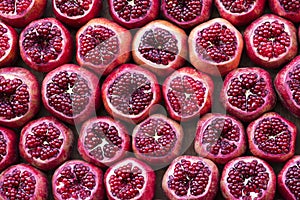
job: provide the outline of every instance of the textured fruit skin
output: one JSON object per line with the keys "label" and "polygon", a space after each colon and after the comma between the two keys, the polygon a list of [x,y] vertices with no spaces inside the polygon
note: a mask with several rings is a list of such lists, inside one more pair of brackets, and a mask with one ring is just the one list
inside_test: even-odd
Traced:
{"label": "textured fruit skin", "polygon": [[[287,174],[288,169],[294,165],[296,165],[296,163],[300,161],[300,156],[298,155],[295,156],[291,158],[291,159],[287,161],[279,173],[277,177],[278,189],[279,192],[283,198],[283,199],[290,200],[295,200],[297,199],[287,186],[285,184],[286,176],[286,172]],[[297,183],[300,181],[296,180]]]}
{"label": "textured fruit skin", "polygon": [[268,188],[260,199],[263,200],[269,200],[274,198],[275,197],[276,187],[276,176],[272,168],[268,163],[263,160],[253,156],[242,156],[244,157],[239,157],[232,160],[227,163],[224,167],[220,181],[220,187],[223,197],[227,200],[237,200],[230,192],[227,187],[227,184],[229,183],[226,182],[228,175],[229,170],[234,166],[234,164],[239,162],[240,161],[251,162],[252,160],[256,160],[259,162],[257,163],[262,163],[269,172],[270,176],[270,178],[268,184]]}
{"label": "textured fruit skin", "polygon": [[109,168],[106,172],[104,176],[104,184],[106,189],[106,193],[108,200],[115,200],[116,198],[111,193],[111,191],[109,185],[109,178],[114,171],[114,170],[119,168],[119,167],[127,164],[128,163],[133,163],[134,166],[138,166],[142,169],[143,173],[146,177],[144,177],[145,179],[145,183],[144,190],[140,194],[139,196],[134,198],[134,200],[152,200],[154,197],[155,192],[156,176],[152,168],[146,164],[139,160],[135,158],[126,158],[116,163]]}
{"label": "textured fruit skin", "polygon": [[[32,198],[29,199],[32,200],[47,200],[48,198],[48,193],[49,195],[48,188],[49,184],[47,179],[44,173],[33,167],[27,164],[21,163],[22,164],[18,164],[11,166],[5,170],[0,174],[0,182],[2,185],[2,182],[5,177],[5,175],[11,173],[16,169],[23,171],[25,170],[31,172],[33,176],[34,176],[36,181],[35,185],[36,185],[34,194]],[[0,199],[7,199],[0,193]]]}
{"label": "textured fruit skin", "polygon": [[[112,21],[105,18],[95,18],[91,20],[86,24],[79,29],[76,34],[76,59],[79,65],[91,69],[98,74],[103,76],[107,75],[115,68],[119,65],[128,62],[131,57],[131,43],[132,37],[130,31],[129,31],[116,23]],[[79,44],[80,38],[80,36],[88,26],[92,26],[95,25],[100,25],[112,30],[114,32],[115,32],[117,37],[119,41],[119,54],[110,64],[106,65],[96,65],[92,63],[84,61],[80,54],[79,53],[80,47],[79,49],[80,43]]]}
{"label": "textured fruit skin", "polygon": [[175,194],[168,187],[168,181],[169,175],[173,174],[174,167],[176,163],[183,159],[188,160],[192,162],[200,161],[206,164],[209,168],[211,172],[211,176],[210,174],[211,179],[209,183],[209,189],[210,190],[206,191],[205,195],[195,197],[195,196],[190,195],[189,194],[188,199],[193,200],[211,200],[215,199],[219,187],[218,182],[219,184],[219,171],[217,167],[211,160],[197,156],[183,155],[184,156],[180,156],[173,160],[173,161],[169,166],[164,175],[162,181],[162,188],[169,200],[182,200],[186,199],[186,195],[185,197],[180,197]]}
{"label": "textured fruit skin", "polygon": [[143,18],[131,19],[129,20],[131,21],[127,21],[120,17],[118,15],[115,11],[113,7],[113,2],[117,0],[108,0],[109,10],[110,15],[115,22],[128,29],[140,28],[141,27],[154,20],[158,17],[159,13],[160,1],[158,0],[153,0],[151,1],[151,5],[145,16]]}
{"label": "textured fruit skin", "polygon": [[[274,69],[278,68],[295,57],[297,54],[298,48],[297,37],[296,32],[297,34],[297,30],[292,22],[278,16],[271,14],[265,14],[251,23],[245,30],[244,33],[244,38],[246,50],[246,52],[248,56],[251,60],[253,62],[259,66],[269,69]],[[259,25],[267,21],[271,22],[276,21],[278,21],[285,24],[286,31],[289,33],[290,37],[290,45],[286,52],[273,59],[269,59],[261,56],[262,55],[257,54],[255,47],[254,49],[253,41],[252,37],[253,39],[254,32]]]}
{"label": "textured fruit skin", "polygon": [[[94,112],[100,107],[100,92],[99,79],[96,75],[89,71],[76,65],[72,64],[65,64],[53,70],[46,75],[42,83],[42,90],[41,88],[42,98],[43,104],[47,111],[54,116],[61,120],[70,124],[78,124],[82,122],[88,118]],[[68,72],[74,72],[85,78],[85,79],[89,81],[89,86],[92,92],[92,96],[90,97],[90,101],[86,108],[78,115],[70,117],[65,115],[61,112],[57,111],[49,105],[46,95],[46,89],[48,84],[55,75],[60,72],[65,70]]]}
{"label": "textured fruit skin", "polygon": [[0,22],[0,26],[3,26],[6,30],[7,28],[7,33],[11,42],[10,43],[10,48],[6,53],[6,55],[1,58],[0,59],[0,67],[8,66],[9,65],[13,64],[16,60],[19,51],[18,42],[18,35],[15,29],[12,27],[2,22]]}
{"label": "textured fruit skin", "polygon": [[275,89],[281,102],[286,109],[290,112],[297,117],[300,117],[300,106],[293,99],[293,95],[290,88],[289,87],[286,82],[290,72],[292,72],[296,66],[300,64],[300,56],[296,56],[294,59],[278,72],[274,80],[274,83]]}
{"label": "textured fruit skin", "polygon": [[[250,151],[253,155],[268,161],[271,162],[283,162],[287,160],[292,157],[295,153],[296,137],[297,133],[297,129],[296,125],[292,122],[284,118],[278,114],[274,112],[270,112],[264,114],[260,117],[254,121],[249,124],[246,131],[247,132],[249,147]],[[285,154],[273,154],[265,152],[259,149],[258,147],[255,143],[254,137],[254,133],[257,126],[261,120],[268,118],[272,118],[273,117],[278,118],[282,120],[284,123],[288,125],[288,129],[291,133],[291,137],[290,148],[289,153]]]}
{"label": "textured fruit skin", "polygon": [[252,21],[261,16],[265,8],[266,0],[256,0],[250,10],[250,11],[245,12],[241,13],[235,13],[231,12],[226,9],[225,8],[222,3],[221,0],[215,0],[215,6],[216,6],[221,17],[227,20],[233,24],[235,26],[243,26],[248,24]]}
{"label": "textured fruit skin", "polygon": [[[225,77],[224,81],[223,86],[220,93],[220,100],[223,106],[229,114],[230,114],[234,116],[240,120],[245,122],[249,122],[252,121],[257,118],[264,113],[274,108],[277,100],[275,92],[273,88],[272,79],[270,75],[266,70],[256,67],[247,67],[243,68],[238,68],[232,71]],[[267,88],[269,92],[268,94],[269,94],[265,99],[265,103],[258,109],[254,111],[250,112],[246,112],[231,105],[228,100],[227,92],[229,88],[232,79],[237,77],[241,74],[245,73],[249,73],[250,72],[255,73],[260,75],[260,77],[265,79],[266,84],[266,88]]]}
{"label": "textured fruit skin", "polygon": [[[214,76],[223,76],[230,72],[232,70],[238,67],[241,57],[242,52],[244,45],[242,36],[240,32],[228,21],[224,19],[220,18],[214,18],[195,27],[191,32],[188,38],[189,54],[189,58],[191,63],[196,69]],[[237,40],[237,47],[235,56],[229,60],[224,62],[217,63],[214,61],[205,60],[204,58],[199,57],[198,53],[196,49],[196,39],[198,36],[198,32],[216,23],[220,23],[222,25],[224,25],[232,31],[234,32]]]}
{"label": "textured fruit skin", "polygon": [[[176,122],[170,119],[163,115],[159,114],[156,114],[149,116],[146,120],[137,125],[134,129],[132,135],[132,148],[134,153],[137,158],[143,161],[144,161],[150,165],[156,165],[169,164],[172,160],[178,156],[179,156],[182,144],[183,136],[184,138],[184,133],[182,127]],[[177,140],[172,150],[171,149],[168,155],[156,157],[152,156],[147,156],[147,154],[140,153],[136,145],[135,137],[137,136],[138,131],[143,123],[144,122],[149,120],[152,119],[161,119],[169,124],[176,133]]]}
{"label": "textured fruit skin", "polygon": [[8,24],[13,27],[18,28],[22,28],[24,27],[34,20],[41,18],[43,14],[47,4],[47,0],[32,0],[31,4],[22,14],[18,15],[11,15],[13,16],[3,14],[2,12],[0,15],[0,19],[4,22]]}
{"label": "textured fruit skin", "polygon": [[82,26],[90,20],[98,16],[102,8],[103,4],[102,5],[102,0],[92,0],[92,4],[89,9],[84,15],[73,17],[75,16],[70,17],[63,13],[61,13],[55,2],[55,0],[52,0],[52,10],[56,18],[60,21],[69,26],[77,28]]}
{"label": "textured fruit skin", "polygon": [[0,133],[1,131],[6,141],[7,149],[6,147],[6,152],[7,152],[5,156],[0,162],[0,171],[2,171],[9,166],[16,163],[19,159],[18,153],[18,149],[16,147],[18,143],[18,141],[17,134],[12,130],[7,128],[1,127],[0,128]]}
{"label": "textured fruit skin", "polygon": [[[46,116],[32,121],[25,125],[21,131],[20,138],[19,147],[19,151],[22,158],[32,165],[44,171],[55,169],[56,167],[64,162],[69,158],[71,152],[71,147],[73,144],[74,139],[72,130],[70,129],[55,118],[51,116]],[[31,131],[33,127],[37,126],[43,122],[46,122],[47,124],[52,123],[59,129],[62,133],[61,133],[64,139],[64,141],[60,149],[60,153],[54,158],[47,160],[44,162],[40,159],[33,158],[27,151],[25,141],[26,143],[26,138]]]}
{"label": "textured fruit skin", "polygon": [[[164,20],[156,20],[149,23],[143,27],[139,29],[137,33],[135,35],[132,43],[132,47],[133,51],[132,53],[134,62],[141,66],[150,70],[156,74],[157,75],[162,76],[166,76],[174,71],[179,68],[183,66],[187,58],[187,36],[185,32],[183,30],[169,22]],[[177,43],[179,51],[177,55],[176,54],[176,59],[168,64],[167,66],[162,64],[157,64],[148,60],[144,58],[143,57],[138,50],[141,39],[144,33],[147,31],[156,29],[157,28],[161,28],[170,32],[173,36],[176,35],[176,39],[178,40],[178,43]],[[171,52],[174,53],[176,52]]]}
{"label": "textured fruit skin", "polygon": [[[130,138],[126,127],[118,121],[115,120],[109,117],[102,116],[100,117],[95,117],[91,118],[84,122],[81,128],[78,141],[78,149],[79,153],[84,160],[90,163],[92,163],[102,168],[106,168],[110,166],[116,162],[123,159],[126,156],[130,149]],[[103,161],[100,160],[90,155],[86,148],[84,146],[84,136],[86,136],[87,129],[91,128],[93,124],[98,122],[105,122],[116,127],[120,133],[121,136],[124,141],[122,144],[122,150],[119,151],[117,156],[111,160]]]}
{"label": "textured fruit skin", "polygon": [[212,6],[213,0],[203,0],[202,2],[202,6],[201,13],[194,19],[190,21],[186,22],[179,21],[175,19],[167,13],[166,5],[166,1],[164,0],[162,0],[161,3],[161,8],[162,16],[169,21],[175,24],[184,29],[190,29],[201,23],[206,21],[210,18],[212,9]]}
{"label": "textured fruit skin", "polygon": [[[201,72],[193,68],[189,67],[184,67],[177,70],[167,77],[164,82],[162,86],[162,91],[167,111],[171,118],[177,121],[188,121],[195,118],[199,117],[210,111],[212,106],[213,101],[214,83],[210,77],[204,73]],[[206,89],[206,93],[207,93],[204,103],[199,112],[196,112],[192,115],[186,116],[182,116],[173,110],[173,109],[169,100],[168,99],[168,93],[170,82],[176,77],[178,76],[181,76],[186,75],[191,77],[196,80],[200,80],[203,84]]]}
{"label": "textured fruit skin", "polygon": [[[207,114],[200,118],[200,119],[197,124],[196,137],[195,136],[194,148],[196,152],[198,155],[209,159],[219,164],[225,164],[229,161],[236,157],[238,157],[245,153],[247,146],[246,140],[246,136],[243,124],[239,121],[233,117],[231,116],[219,113],[207,113]],[[222,119],[230,118],[234,124],[237,124],[240,129],[240,144],[235,151],[231,152],[230,154],[222,155],[218,154],[217,156],[207,151],[202,143],[203,137],[202,139],[203,133],[204,131],[211,122],[213,120],[217,118],[224,118]]]}
{"label": "textured fruit skin", "polygon": [[35,76],[28,70],[24,68],[18,67],[7,67],[5,68],[1,68],[0,71],[0,75],[10,79],[17,78],[23,81],[27,85],[29,89],[28,88],[30,99],[30,100],[28,104],[29,107],[27,113],[20,117],[16,117],[11,119],[5,119],[4,117],[0,117],[0,125],[1,125],[13,128],[20,127],[22,126],[35,116],[39,110],[40,106],[40,87],[38,82]]}
{"label": "textured fruit skin", "polygon": [[280,0],[268,0],[270,10],[275,14],[287,19],[295,23],[299,23],[300,21],[300,12],[289,12],[284,9],[281,5],[279,1]]}
{"label": "textured fruit skin", "polygon": [[[140,122],[149,116],[151,109],[155,104],[159,104],[161,100],[161,93],[159,85],[156,76],[149,71],[138,66],[134,64],[124,64],[122,65],[121,65],[111,73],[107,77],[104,81],[102,85],[101,92],[103,103],[105,109],[113,118],[115,117],[124,121],[135,124]],[[153,91],[153,98],[149,106],[142,112],[137,115],[129,116],[121,112],[116,110],[109,101],[108,95],[108,91],[109,87],[116,79],[118,77],[122,74],[126,72],[133,72],[131,71],[136,71],[141,73],[145,75],[152,81]]]}
{"label": "textured fruit skin", "polygon": [[[58,67],[71,61],[72,57],[73,49],[73,42],[72,37],[69,31],[64,26],[61,22],[54,18],[42,18],[44,19],[40,19],[33,21],[27,26],[23,29],[20,35],[19,40],[20,54],[22,58],[22,59],[25,63],[26,64],[33,69],[40,72],[48,72]],[[44,22],[50,22],[54,24],[60,28],[62,34],[63,40],[63,50],[60,54],[56,60],[51,60],[47,63],[43,63],[39,64],[32,61],[30,57],[26,54],[23,44],[22,44],[25,38],[25,32],[29,30],[30,30],[30,28],[35,26],[37,24],[42,23]]]}
{"label": "textured fruit skin", "polygon": [[104,199],[104,195],[103,176],[103,172],[97,167],[84,161],[78,160],[69,160],[56,169],[52,177],[52,192],[55,200],[60,200],[62,199],[60,195],[56,192],[56,184],[55,182],[59,174],[60,174],[64,167],[73,166],[77,164],[81,164],[88,167],[97,177],[95,179],[96,184],[95,186],[96,190],[90,195],[93,197],[88,199],[93,200],[100,200]]}

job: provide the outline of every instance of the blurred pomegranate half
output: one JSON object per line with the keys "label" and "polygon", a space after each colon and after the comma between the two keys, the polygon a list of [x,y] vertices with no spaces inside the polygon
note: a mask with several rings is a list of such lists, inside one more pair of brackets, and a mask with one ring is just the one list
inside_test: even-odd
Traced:
{"label": "blurred pomegranate half", "polygon": [[273,13],[289,20],[295,23],[299,23],[300,21],[300,1],[298,0],[269,0],[269,6],[271,10]]}
{"label": "blurred pomegranate half", "polygon": [[8,25],[2,22],[0,22],[0,42],[1,40],[0,49],[0,67],[7,66],[12,64],[16,61],[18,53],[18,35],[15,29]]}

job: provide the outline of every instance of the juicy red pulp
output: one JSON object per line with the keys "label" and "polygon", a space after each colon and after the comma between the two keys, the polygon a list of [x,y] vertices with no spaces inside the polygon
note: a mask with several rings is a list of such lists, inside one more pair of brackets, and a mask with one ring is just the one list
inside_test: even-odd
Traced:
{"label": "juicy red pulp", "polygon": [[300,1],[296,0],[279,0],[279,1],[281,5],[286,11],[291,12],[299,12],[300,10]]}
{"label": "juicy red pulp", "polygon": [[229,88],[227,92],[228,98],[229,103],[233,106],[243,111],[252,112],[253,112],[262,106],[265,102],[264,98],[267,96],[268,92],[264,78],[258,77],[260,76],[255,73],[243,73],[237,78],[232,79]]}
{"label": "juicy red pulp", "polygon": [[87,131],[84,141],[85,148],[89,149],[89,154],[94,157],[100,160],[104,160],[106,158],[113,158],[120,149],[121,151],[123,139],[120,137],[118,131],[115,126],[112,126],[105,122],[97,122],[99,123],[94,123],[91,128],[88,128]]}
{"label": "juicy red pulp", "polygon": [[181,159],[180,162],[176,162],[174,170],[173,175],[169,175],[168,180],[168,187],[178,196],[184,196],[188,194],[189,191],[191,195],[195,196],[203,194],[207,190],[207,186],[209,182],[209,177],[211,173],[210,169],[202,162],[201,161],[193,162],[183,159]]}
{"label": "juicy red pulp", "polygon": [[221,0],[221,2],[225,8],[227,10],[228,10],[233,13],[241,13],[249,11],[254,5],[256,1],[260,1],[258,0]]}
{"label": "juicy red pulp", "polygon": [[210,26],[198,32],[196,40],[196,50],[199,56],[202,57],[207,60],[211,60],[218,63],[227,61],[233,58],[234,57],[237,50],[237,39],[234,33],[229,29],[228,29],[226,25],[222,25],[219,23],[215,23]]}
{"label": "juicy red pulp", "polygon": [[168,31],[164,29],[160,28],[156,28],[153,30],[146,31],[142,37],[138,50],[142,55],[145,59],[149,60],[157,64],[167,65],[171,62],[175,60],[176,56],[178,53],[178,45],[177,47],[178,42],[176,38]]}
{"label": "juicy red pulp", "polygon": [[137,19],[145,17],[152,3],[151,0],[113,0],[113,7],[115,11],[119,17],[126,21],[130,21],[132,19]]}
{"label": "juicy red pulp", "polygon": [[296,199],[300,199],[299,183],[300,179],[300,163],[298,160],[298,162],[294,164],[295,165],[289,167],[286,173],[285,178],[285,184],[290,191],[295,197]]}
{"label": "juicy red pulp", "polygon": [[288,80],[286,81],[288,85],[290,90],[291,90],[293,98],[297,104],[298,105],[300,106],[300,74],[300,65],[298,65],[292,70],[294,71],[289,72],[288,76]]}
{"label": "juicy red pulp", "polygon": [[24,84],[22,80],[16,78],[12,79],[8,79],[3,76],[0,76],[0,117],[2,117],[6,119],[11,119],[25,115],[28,111],[29,107],[29,101],[30,101],[28,88],[26,84]]}
{"label": "juicy red pulp", "polygon": [[0,163],[7,154],[7,141],[2,131],[0,131]]}
{"label": "juicy red pulp", "polygon": [[0,42],[1,40],[0,47],[0,60],[4,55],[5,57],[6,52],[10,47],[9,43],[11,39],[7,33],[9,31],[6,28],[1,25],[0,26]]}
{"label": "juicy red pulp", "polygon": [[24,13],[28,8],[31,5],[32,1],[33,0],[21,0],[23,1],[15,0],[4,0],[0,2],[0,11],[2,14],[9,15],[23,15]]}
{"label": "juicy red pulp", "polygon": [[79,114],[85,109],[89,102],[89,98],[91,94],[91,89],[89,88],[88,81],[79,75],[75,73],[64,71],[60,71],[62,72],[56,74],[47,85],[46,91],[46,95],[48,102],[51,107],[67,116],[71,117],[75,115]]}
{"label": "juicy red pulp", "polygon": [[66,14],[66,15],[71,17],[74,16],[80,16],[85,14],[85,12],[89,10],[91,3],[92,5],[92,0],[79,1],[65,0],[55,0],[55,3],[57,7],[60,11],[61,13]]}

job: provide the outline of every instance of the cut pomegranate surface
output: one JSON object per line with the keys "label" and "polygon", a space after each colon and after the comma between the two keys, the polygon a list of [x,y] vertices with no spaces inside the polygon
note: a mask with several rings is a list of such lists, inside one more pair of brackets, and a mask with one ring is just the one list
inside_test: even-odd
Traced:
{"label": "cut pomegranate surface", "polygon": [[6,66],[10,65],[16,61],[18,53],[18,35],[15,29],[8,25],[2,22],[0,22],[0,42],[1,40],[0,49],[0,67]]}
{"label": "cut pomegranate surface", "polygon": [[16,148],[16,147],[18,143],[18,139],[17,135],[13,130],[2,127],[0,127],[0,171],[2,171],[9,166],[16,163],[18,160],[18,148]]}
{"label": "cut pomegranate surface", "polygon": [[270,8],[273,13],[283,17],[295,23],[299,23],[300,21],[300,1],[296,0],[268,0]]}

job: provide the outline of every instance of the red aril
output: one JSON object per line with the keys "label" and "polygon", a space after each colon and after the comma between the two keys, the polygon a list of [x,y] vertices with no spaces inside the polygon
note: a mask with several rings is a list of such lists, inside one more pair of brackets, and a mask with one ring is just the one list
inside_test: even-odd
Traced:
{"label": "red aril", "polygon": [[8,167],[9,166],[16,163],[18,160],[18,149],[16,148],[18,143],[18,139],[17,135],[13,130],[2,127],[0,127],[0,171],[2,171]]}
{"label": "red aril", "polygon": [[0,22],[0,42],[1,40],[0,49],[0,67],[6,66],[10,65],[15,62],[18,54],[18,35],[15,29],[8,25],[2,22]]}
{"label": "red aril", "polygon": [[273,13],[289,20],[295,23],[299,23],[300,21],[300,1],[296,0],[269,0],[269,6],[271,10]]}

